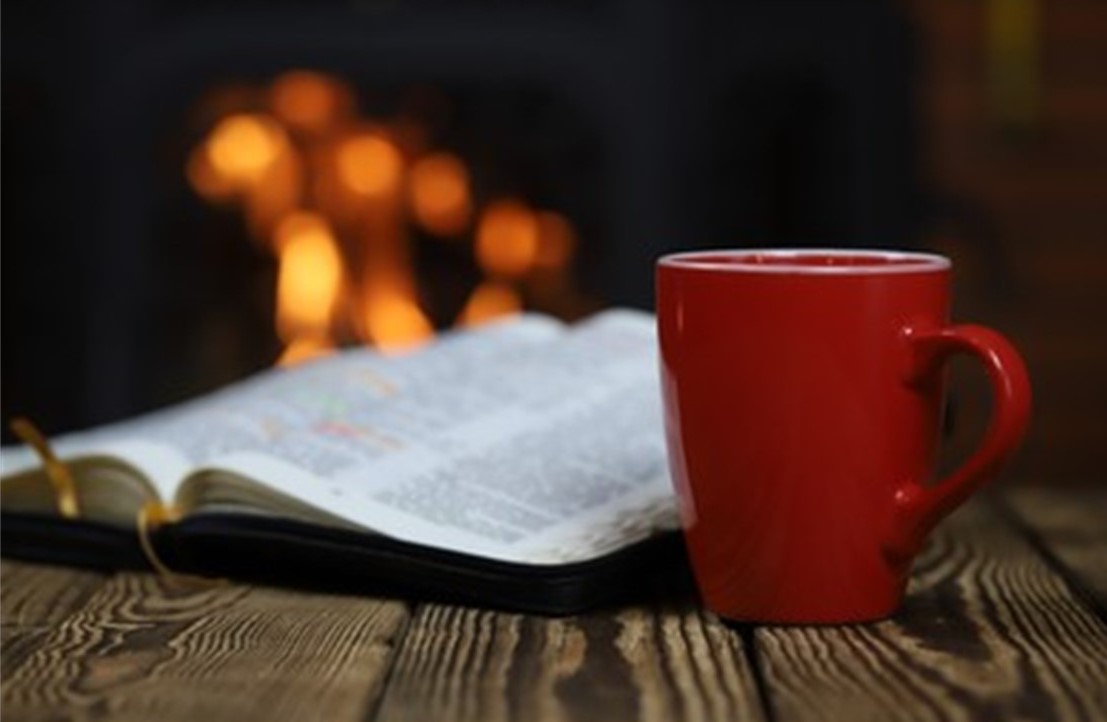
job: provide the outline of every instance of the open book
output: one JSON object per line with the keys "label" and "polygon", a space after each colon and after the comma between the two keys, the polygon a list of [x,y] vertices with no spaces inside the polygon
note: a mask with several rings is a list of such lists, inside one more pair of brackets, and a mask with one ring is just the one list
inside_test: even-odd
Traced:
{"label": "open book", "polygon": [[[659,564],[658,538],[671,547],[678,521],[666,470],[660,415],[653,317],[644,313],[615,309],[569,327],[545,316],[529,315],[471,330],[446,334],[430,346],[406,356],[384,356],[367,349],[353,349],[299,367],[271,370],[192,401],[128,421],[54,439],[53,448],[75,476],[85,547],[110,546],[103,538],[134,541],[136,517],[147,502],[157,499],[178,509],[180,521],[158,531],[157,547],[174,566],[197,572],[300,582],[303,576],[370,576],[386,590],[393,574],[401,590],[511,607],[567,612],[617,595],[609,581],[642,574],[634,565]],[[42,557],[34,551],[74,522],[58,518],[54,488],[32,451],[13,447],[1,455],[0,507],[5,515],[3,552]]]}

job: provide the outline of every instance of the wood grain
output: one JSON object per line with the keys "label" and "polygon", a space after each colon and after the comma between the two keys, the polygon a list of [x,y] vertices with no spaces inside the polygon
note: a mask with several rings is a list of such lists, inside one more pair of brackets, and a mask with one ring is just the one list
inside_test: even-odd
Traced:
{"label": "wood grain", "polygon": [[1078,584],[1091,594],[1101,614],[1107,611],[1107,488],[1092,488],[1068,491],[1039,488],[1024,488],[1005,496],[1008,505],[1050,554],[1070,572]]}
{"label": "wood grain", "polygon": [[762,628],[755,637],[777,721],[796,720],[1107,720],[1107,626],[1076,598],[1066,584],[1014,529],[1003,522],[994,510],[975,504],[944,523],[917,568],[904,608],[891,620],[857,627]]}
{"label": "wood grain", "polygon": [[100,573],[53,566],[31,564],[3,559],[0,563],[0,670],[0,676],[7,678],[37,647],[51,628],[83,605],[96,589],[105,583],[107,576]]}
{"label": "wood grain", "polygon": [[376,720],[528,720],[538,722],[558,720],[762,720],[760,704],[739,636],[690,606],[657,610],[634,608],[562,619],[548,619],[428,604],[418,610],[398,657]]}
{"label": "wood grain", "polygon": [[62,621],[18,669],[3,681],[2,700],[5,718],[29,720],[68,718],[93,719],[170,720],[361,720],[369,701],[377,694],[392,655],[395,639],[404,630],[409,614],[404,604],[373,599],[319,595],[234,585],[206,586],[169,582],[151,574],[118,574],[88,599],[83,609]]}

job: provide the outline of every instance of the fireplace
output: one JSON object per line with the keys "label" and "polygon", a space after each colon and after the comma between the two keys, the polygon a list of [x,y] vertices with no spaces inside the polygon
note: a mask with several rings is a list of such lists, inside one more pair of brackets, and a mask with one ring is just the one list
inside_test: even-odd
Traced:
{"label": "fireplace", "polygon": [[[504,156],[498,139],[531,136],[526,119],[535,107],[561,111],[560,135],[584,153],[595,152],[584,121],[551,97],[519,89],[500,89],[494,96],[496,122],[482,122],[488,111],[484,92],[415,86],[387,93],[376,87],[373,102],[338,75],[299,68],[283,72],[266,82],[212,88],[189,114],[200,131],[183,164],[191,189],[207,208],[231,219],[199,211],[197,223],[182,223],[172,232],[203,239],[215,237],[228,219],[243,238],[220,243],[255,244],[275,260],[273,326],[283,349],[277,363],[290,363],[352,343],[370,343],[385,352],[408,350],[430,339],[438,328],[476,324],[525,308],[572,318],[594,309],[598,303],[578,288],[572,266],[579,234],[566,209],[576,218],[595,219],[605,203],[601,189],[585,196],[557,192],[589,183],[572,157],[543,151],[540,143],[528,143]],[[560,207],[542,207],[535,199],[549,200]]]}
{"label": "fireplace", "polygon": [[113,1],[54,12],[48,4],[13,5],[3,26],[4,161],[3,414],[27,413],[50,432],[102,422],[186,397],[276,363],[293,363],[340,346],[367,342],[398,353],[446,330],[522,308],[572,320],[608,304],[651,306],[653,257],[670,249],[743,245],[910,245],[916,234],[909,27],[891,7],[848,2],[723,4],[664,1],[597,3],[158,2]]}

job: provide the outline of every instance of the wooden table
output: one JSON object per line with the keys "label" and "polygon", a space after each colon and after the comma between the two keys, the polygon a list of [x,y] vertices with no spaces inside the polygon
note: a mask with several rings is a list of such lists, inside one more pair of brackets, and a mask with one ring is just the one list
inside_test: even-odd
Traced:
{"label": "wooden table", "polygon": [[971,505],[944,524],[917,565],[906,605],[891,621],[852,627],[727,627],[688,600],[553,619],[395,600],[321,595],[248,586],[182,587],[144,573],[101,574],[5,561],[2,576],[2,713],[7,721],[61,719],[246,721],[251,720],[732,720],[1107,720],[1107,492],[1068,493],[1025,490]]}

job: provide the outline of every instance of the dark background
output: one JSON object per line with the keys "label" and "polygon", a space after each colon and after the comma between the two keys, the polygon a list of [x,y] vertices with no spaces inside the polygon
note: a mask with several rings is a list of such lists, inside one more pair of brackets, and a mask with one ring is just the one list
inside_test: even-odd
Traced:
{"label": "dark background", "polygon": [[[1010,334],[1027,356],[1037,395],[1032,434],[1011,476],[1039,483],[1092,482],[1101,479],[1107,438],[1107,101],[1101,91],[1107,68],[1107,5],[1097,1],[763,2],[736,3],[620,2],[150,2],[48,3],[8,0],[3,24],[2,415],[28,414],[50,433],[96,424],[188,396],[271,364],[277,347],[269,323],[273,261],[248,243],[240,222],[205,205],[187,188],[182,163],[200,132],[192,111],[211,88],[263,83],[289,68],[317,69],[348,80],[365,112],[396,113],[417,90],[429,88],[450,107],[439,127],[440,140],[472,161],[477,190],[519,193],[572,219],[582,242],[573,273],[595,304],[651,305],[652,258],[666,250],[726,246],[796,245],[931,248],[955,257],[958,317],[994,325]],[[987,397],[979,372],[966,363],[956,368],[949,460],[971,449],[986,415]],[[462,263],[428,273],[426,282],[468,272]]]}

